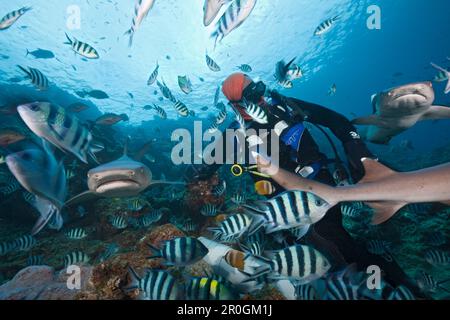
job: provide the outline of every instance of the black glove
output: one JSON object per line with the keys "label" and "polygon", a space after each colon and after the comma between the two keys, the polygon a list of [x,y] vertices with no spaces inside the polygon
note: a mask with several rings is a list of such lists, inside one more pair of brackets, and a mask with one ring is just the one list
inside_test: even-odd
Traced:
{"label": "black glove", "polygon": [[350,167],[350,171],[353,178],[354,182],[361,180],[365,173],[365,170],[362,162],[361,161],[362,158],[370,158],[374,159],[376,158],[368,149],[366,145],[362,140],[358,139],[348,140],[344,145],[344,149],[346,153]]}

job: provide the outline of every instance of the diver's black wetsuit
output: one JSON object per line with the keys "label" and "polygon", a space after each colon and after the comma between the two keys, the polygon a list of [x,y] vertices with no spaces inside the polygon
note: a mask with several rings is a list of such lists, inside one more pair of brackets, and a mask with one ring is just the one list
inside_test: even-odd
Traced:
{"label": "diver's black wetsuit", "polygon": [[[342,226],[342,214],[339,205],[331,209],[322,220],[315,224],[305,238],[306,242],[311,244],[329,257],[336,271],[349,264],[356,264],[358,269],[365,272],[370,265],[378,265],[385,273],[385,280],[393,286],[405,285],[418,297],[424,297],[418,287],[412,282],[395,261],[389,262],[382,257],[368,253],[364,245],[355,241]],[[348,159],[350,172],[354,182],[360,181],[364,174],[364,169],[360,160],[364,157],[374,158],[358,135],[356,130],[349,120],[340,114],[324,107],[297,99],[284,97],[273,91],[272,96],[272,104],[263,106],[269,115],[269,125],[261,125],[252,121],[247,128],[260,129],[271,129],[277,122],[284,120],[291,126],[302,123],[305,121],[326,127],[342,142]],[[308,130],[305,127],[298,148],[294,153],[292,148],[280,142],[280,167],[293,173],[297,169],[309,166],[316,167],[315,180],[331,185],[335,185],[334,179],[326,165],[327,161],[326,156],[322,153]],[[187,172],[186,179],[191,182],[196,179],[208,179],[216,172],[220,164],[191,167]],[[271,181],[276,186],[277,194],[284,191],[282,187]],[[268,179],[252,175],[255,180]]]}

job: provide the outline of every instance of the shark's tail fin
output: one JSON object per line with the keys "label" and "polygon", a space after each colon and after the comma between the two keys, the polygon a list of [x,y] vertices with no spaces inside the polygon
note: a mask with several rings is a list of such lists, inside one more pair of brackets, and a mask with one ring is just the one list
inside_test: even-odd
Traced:
{"label": "shark's tail fin", "polygon": [[[366,202],[366,204],[374,210],[372,220],[372,224],[377,225],[387,221],[399,210],[407,204],[402,202],[389,202],[386,201],[382,202]],[[392,176],[397,175],[398,173],[376,161],[368,158],[363,158],[362,160],[365,171],[365,175],[359,183],[368,183]]]}

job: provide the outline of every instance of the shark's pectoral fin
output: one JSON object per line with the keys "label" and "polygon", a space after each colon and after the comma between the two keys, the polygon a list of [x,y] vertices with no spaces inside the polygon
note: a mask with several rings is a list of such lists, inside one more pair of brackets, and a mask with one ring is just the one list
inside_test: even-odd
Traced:
{"label": "shark's pectoral fin", "polygon": [[369,116],[357,118],[351,121],[353,123],[351,124],[360,125],[369,125],[380,126],[382,127],[386,125],[378,115],[371,115]]}
{"label": "shark's pectoral fin", "polygon": [[365,158],[361,159],[365,170],[365,174],[363,178],[359,181],[359,184],[373,182],[393,175],[398,174],[398,173],[394,171],[375,160],[367,158]]}
{"label": "shark's pectoral fin", "polygon": [[400,209],[404,207],[408,203],[398,202],[366,202],[364,203],[373,209],[372,225],[378,225],[385,222],[397,213]]}
{"label": "shark's pectoral fin", "polygon": [[75,196],[69,200],[64,204],[64,207],[69,207],[79,203],[91,200],[97,198],[97,195],[91,192],[91,191],[87,191]]}
{"label": "shark's pectoral fin", "polygon": [[183,181],[173,181],[159,180],[155,180],[151,182],[151,185],[158,184],[163,184],[180,185],[186,185],[187,183]]}
{"label": "shark's pectoral fin", "polygon": [[450,119],[450,107],[440,106],[431,106],[429,110],[422,116],[421,120],[435,120],[446,119]]}

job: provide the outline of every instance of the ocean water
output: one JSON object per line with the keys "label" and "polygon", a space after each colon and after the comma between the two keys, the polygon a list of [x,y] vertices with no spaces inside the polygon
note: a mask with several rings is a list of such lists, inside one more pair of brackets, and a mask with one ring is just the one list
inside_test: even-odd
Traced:
{"label": "ocean water", "polygon": [[[230,73],[239,71],[237,66],[247,64],[251,66],[250,76],[285,95],[326,106],[350,119],[372,114],[371,96],[390,88],[417,82],[432,81],[438,73],[431,62],[446,68],[450,66],[450,48],[448,22],[450,3],[446,0],[421,1],[417,0],[288,0],[258,1],[247,19],[216,45],[211,37],[216,21],[206,28],[203,24],[203,0],[157,0],[134,35],[132,47],[125,32],[131,27],[134,13],[134,0],[60,0],[56,1],[19,0],[0,2],[0,17],[23,7],[32,7],[8,29],[0,31],[0,105],[4,111],[0,117],[0,130],[12,128],[37,139],[14,109],[19,105],[36,101],[48,101],[64,108],[84,123],[91,123],[106,113],[127,114],[128,120],[113,125],[96,126],[91,130],[95,139],[105,146],[97,155],[99,162],[105,163],[119,158],[123,152],[125,140],[129,137],[130,156],[138,154],[144,144],[150,147],[142,161],[152,172],[154,180],[180,181],[186,166],[175,165],[171,158],[172,147],[171,134],[178,129],[186,129],[193,133],[194,121],[202,122],[205,131],[220,111],[212,105],[216,90]],[[95,289],[84,287],[66,294],[69,299],[88,298],[121,299],[130,297],[126,289],[130,279],[124,261],[140,272],[146,268],[161,268],[159,264],[144,258],[150,254],[145,242],[159,246],[161,241],[182,235],[213,238],[207,228],[215,226],[229,214],[240,211],[229,204],[218,211],[226,216],[206,217],[200,213],[201,206],[211,202],[219,207],[237,194],[245,196],[248,202],[258,199],[249,175],[239,178],[232,176],[227,165],[218,170],[218,177],[197,188],[179,185],[155,185],[133,197],[96,198],[62,210],[64,225],[60,231],[46,228],[35,236],[37,244],[25,250],[14,249],[0,256],[0,298],[11,298],[11,293],[23,284],[8,287],[8,282],[27,265],[27,259],[38,256],[57,273],[65,274],[64,257],[71,252],[81,251],[91,259],[84,264],[100,278]],[[344,226],[360,244],[376,239],[391,242],[390,254],[410,277],[414,278],[423,270],[439,282],[450,277],[445,265],[433,266],[424,259],[425,253],[432,249],[446,253],[448,265],[449,209],[443,205],[434,203],[403,209],[386,224],[371,228],[368,222],[369,209],[365,207],[357,218],[344,217]],[[400,171],[411,171],[450,162],[449,119],[422,121],[392,139],[388,146],[367,142],[369,149],[388,166]],[[0,243],[6,244],[29,233],[39,215],[34,206],[25,200],[23,187],[14,184],[7,166],[3,162],[0,166],[2,194],[0,198]],[[56,158],[62,161],[67,172],[73,162],[73,175],[67,179],[68,199],[87,190],[87,171],[97,165],[91,160],[86,165],[69,153],[55,150]],[[280,60],[290,61],[293,57],[304,75],[289,89],[281,88],[274,77],[275,65]],[[147,80],[158,63],[159,70],[158,80],[165,83],[177,100],[182,101],[194,115],[180,117],[172,102],[163,97],[156,83],[147,86]],[[201,263],[214,269],[215,263],[205,259],[184,270],[169,266],[166,271],[177,276],[182,285],[188,277],[203,276]],[[86,42],[97,50],[100,59],[85,59],[67,46],[65,32],[71,38]],[[292,298],[292,288],[284,292],[272,282],[250,296],[265,299]],[[49,79],[47,90],[38,90],[17,66],[36,68]],[[450,107],[450,96],[444,93],[446,81],[434,82],[435,105]],[[226,193],[218,200],[204,192],[220,182],[227,181]],[[314,36],[315,29],[325,20],[339,16],[330,31],[321,36]],[[189,76],[193,91],[185,95],[178,86],[178,76]],[[330,143],[313,128],[314,137],[325,154],[331,154]],[[114,277],[120,278],[114,295],[98,289]],[[162,209],[162,217],[143,228],[141,218]],[[447,289],[436,288],[426,293],[429,297],[442,300],[448,297]],[[380,28],[371,29],[367,23],[374,16],[370,8],[379,9]],[[82,239],[71,239],[65,233],[74,228],[83,229],[88,235]],[[143,108],[154,103],[167,112],[167,120],[160,119],[154,111]],[[221,67],[219,72],[210,71],[205,60],[205,52]],[[38,49],[51,51],[54,56],[48,59],[37,58],[31,53]],[[103,100],[85,94],[93,90],[100,90],[109,96]],[[283,245],[270,238],[266,249],[280,249]],[[128,221],[123,228],[110,221],[119,216]],[[70,108],[74,103],[86,105],[85,111],[73,112]],[[234,118],[229,109],[222,131]],[[444,238],[437,244],[430,244],[437,232]],[[5,157],[11,150],[6,144],[0,154]],[[338,140],[333,138],[340,153],[345,154]],[[334,96],[328,93],[333,84],[337,88]],[[29,294],[26,299],[43,298],[38,295]],[[47,292],[44,298],[60,298]],[[218,101],[227,102],[221,93]],[[239,297],[250,293],[240,290]]]}

